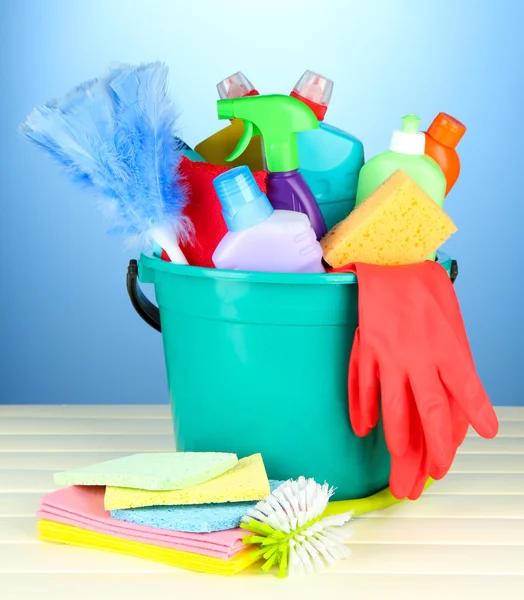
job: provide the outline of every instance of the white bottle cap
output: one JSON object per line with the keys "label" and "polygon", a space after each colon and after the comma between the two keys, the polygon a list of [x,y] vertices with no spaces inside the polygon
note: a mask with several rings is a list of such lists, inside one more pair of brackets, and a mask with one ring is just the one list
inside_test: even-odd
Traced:
{"label": "white bottle cap", "polygon": [[413,115],[408,115],[402,118],[402,129],[393,131],[390,143],[389,150],[402,154],[417,155],[423,155],[425,150],[425,133],[417,131],[421,119]]}

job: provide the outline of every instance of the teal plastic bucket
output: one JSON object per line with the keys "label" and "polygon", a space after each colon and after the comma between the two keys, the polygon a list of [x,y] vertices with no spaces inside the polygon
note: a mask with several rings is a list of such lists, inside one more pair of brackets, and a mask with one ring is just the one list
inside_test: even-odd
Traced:
{"label": "teal plastic bucket", "polygon": [[[162,333],[177,449],[181,451],[214,451],[233,452],[242,457],[261,452],[269,477],[273,479],[295,478],[301,475],[336,486],[336,500],[366,497],[388,486],[390,462],[382,427],[378,426],[364,439],[353,434],[349,419],[347,382],[349,357],[358,319],[356,277],[351,274],[292,274],[227,271],[178,265],[142,255],[138,264],[138,277],[141,282],[154,284]],[[159,329],[157,311],[136,287],[136,261],[132,261],[128,275],[128,287],[134,305],[147,322]]]}

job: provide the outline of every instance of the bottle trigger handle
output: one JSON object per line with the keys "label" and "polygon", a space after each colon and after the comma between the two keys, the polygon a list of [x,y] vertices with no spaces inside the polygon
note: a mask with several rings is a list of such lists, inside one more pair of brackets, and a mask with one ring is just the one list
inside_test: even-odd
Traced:
{"label": "bottle trigger handle", "polygon": [[[230,155],[226,159],[227,162],[233,161],[243,154],[243,153],[247,148],[252,138],[255,133],[253,124],[251,121],[243,120],[244,127],[244,131],[236,147]],[[257,129],[257,133],[259,133],[258,128]]]}

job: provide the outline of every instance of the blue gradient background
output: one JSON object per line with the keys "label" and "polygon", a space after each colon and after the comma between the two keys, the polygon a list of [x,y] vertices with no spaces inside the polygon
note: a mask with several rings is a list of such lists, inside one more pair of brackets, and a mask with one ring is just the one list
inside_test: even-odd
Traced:
{"label": "blue gradient background", "polygon": [[523,118],[524,10],[522,2],[455,0],[282,2],[210,1],[4,0],[0,6],[0,39],[2,60],[1,129],[1,253],[2,257],[0,403],[164,403],[168,401],[161,337],[137,318],[126,295],[125,274],[128,260],[134,256],[117,240],[106,237],[105,226],[89,195],[77,191],[45,155],[17,136],[15,129],[32,107],[100,73],[113,60],[136,62],[164,59],[171,68],[171,91],[183,113],[184,138],[191,146],[218,129],[215,83],[236,70],[243,70],[262,92],[287,92],[307,67],[335,79],[335,90],[327,121],[354,133],[364,141],[367,158],[386,149],[392,131],[406,112],[418,113],[426,127],[440,109],[465,121],[469,130],[459,147],[464,172],[448,199],[447,208],[460,229],[445,249],[460,261],[457,289],[479,371],[494,404],[524,404],[523,360],[524,327],[519,256],[523,255]]}

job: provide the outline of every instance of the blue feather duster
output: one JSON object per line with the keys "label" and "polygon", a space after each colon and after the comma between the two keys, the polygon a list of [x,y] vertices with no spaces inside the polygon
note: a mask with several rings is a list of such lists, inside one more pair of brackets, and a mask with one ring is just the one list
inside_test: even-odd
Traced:
{"label": "blue feather duster", "polygon": [[83,83],[62,99],[54,99],[34,109],[20,127],[21,132],[30,140],[45,150],[62,165],[75,183],[93,190],[101,196],[101,207],[112,222],[112,231],[136,238],[148,245],[153,239],[166,249],[172,260],[186,262],[177,247],[177,240],[189,234],[192,226],[183,215],[186,198],[184,186],[178,173],[178,167],[184,147],[177,135],[178,115],[167,94],[168,67],[158,62],[137,67],[129,65],[113,65],[104,77]]}
{"label": "blue feather duster", "polygon": [[[182,218],[182,211],[184,207],[185,190],[177,170],[183,150],[179,142],[175,140],[178,116],[168,99],[167,88],[168,69],[161,62],[136,68],[123,69],[110,81],[109,86],[113,92],[116,108],[116,144],[119,152],[124,158],[131,174],[137,182],[136,191],[138,195],[148,198],[141,210],[143,219],[148,221],[150,228],[178,225],[176,233],[180,238],[184,233],[187,225]],[[123,212],[129,211],[134,212],[143,199],[136,197],[132,204],[122,207]]]}

